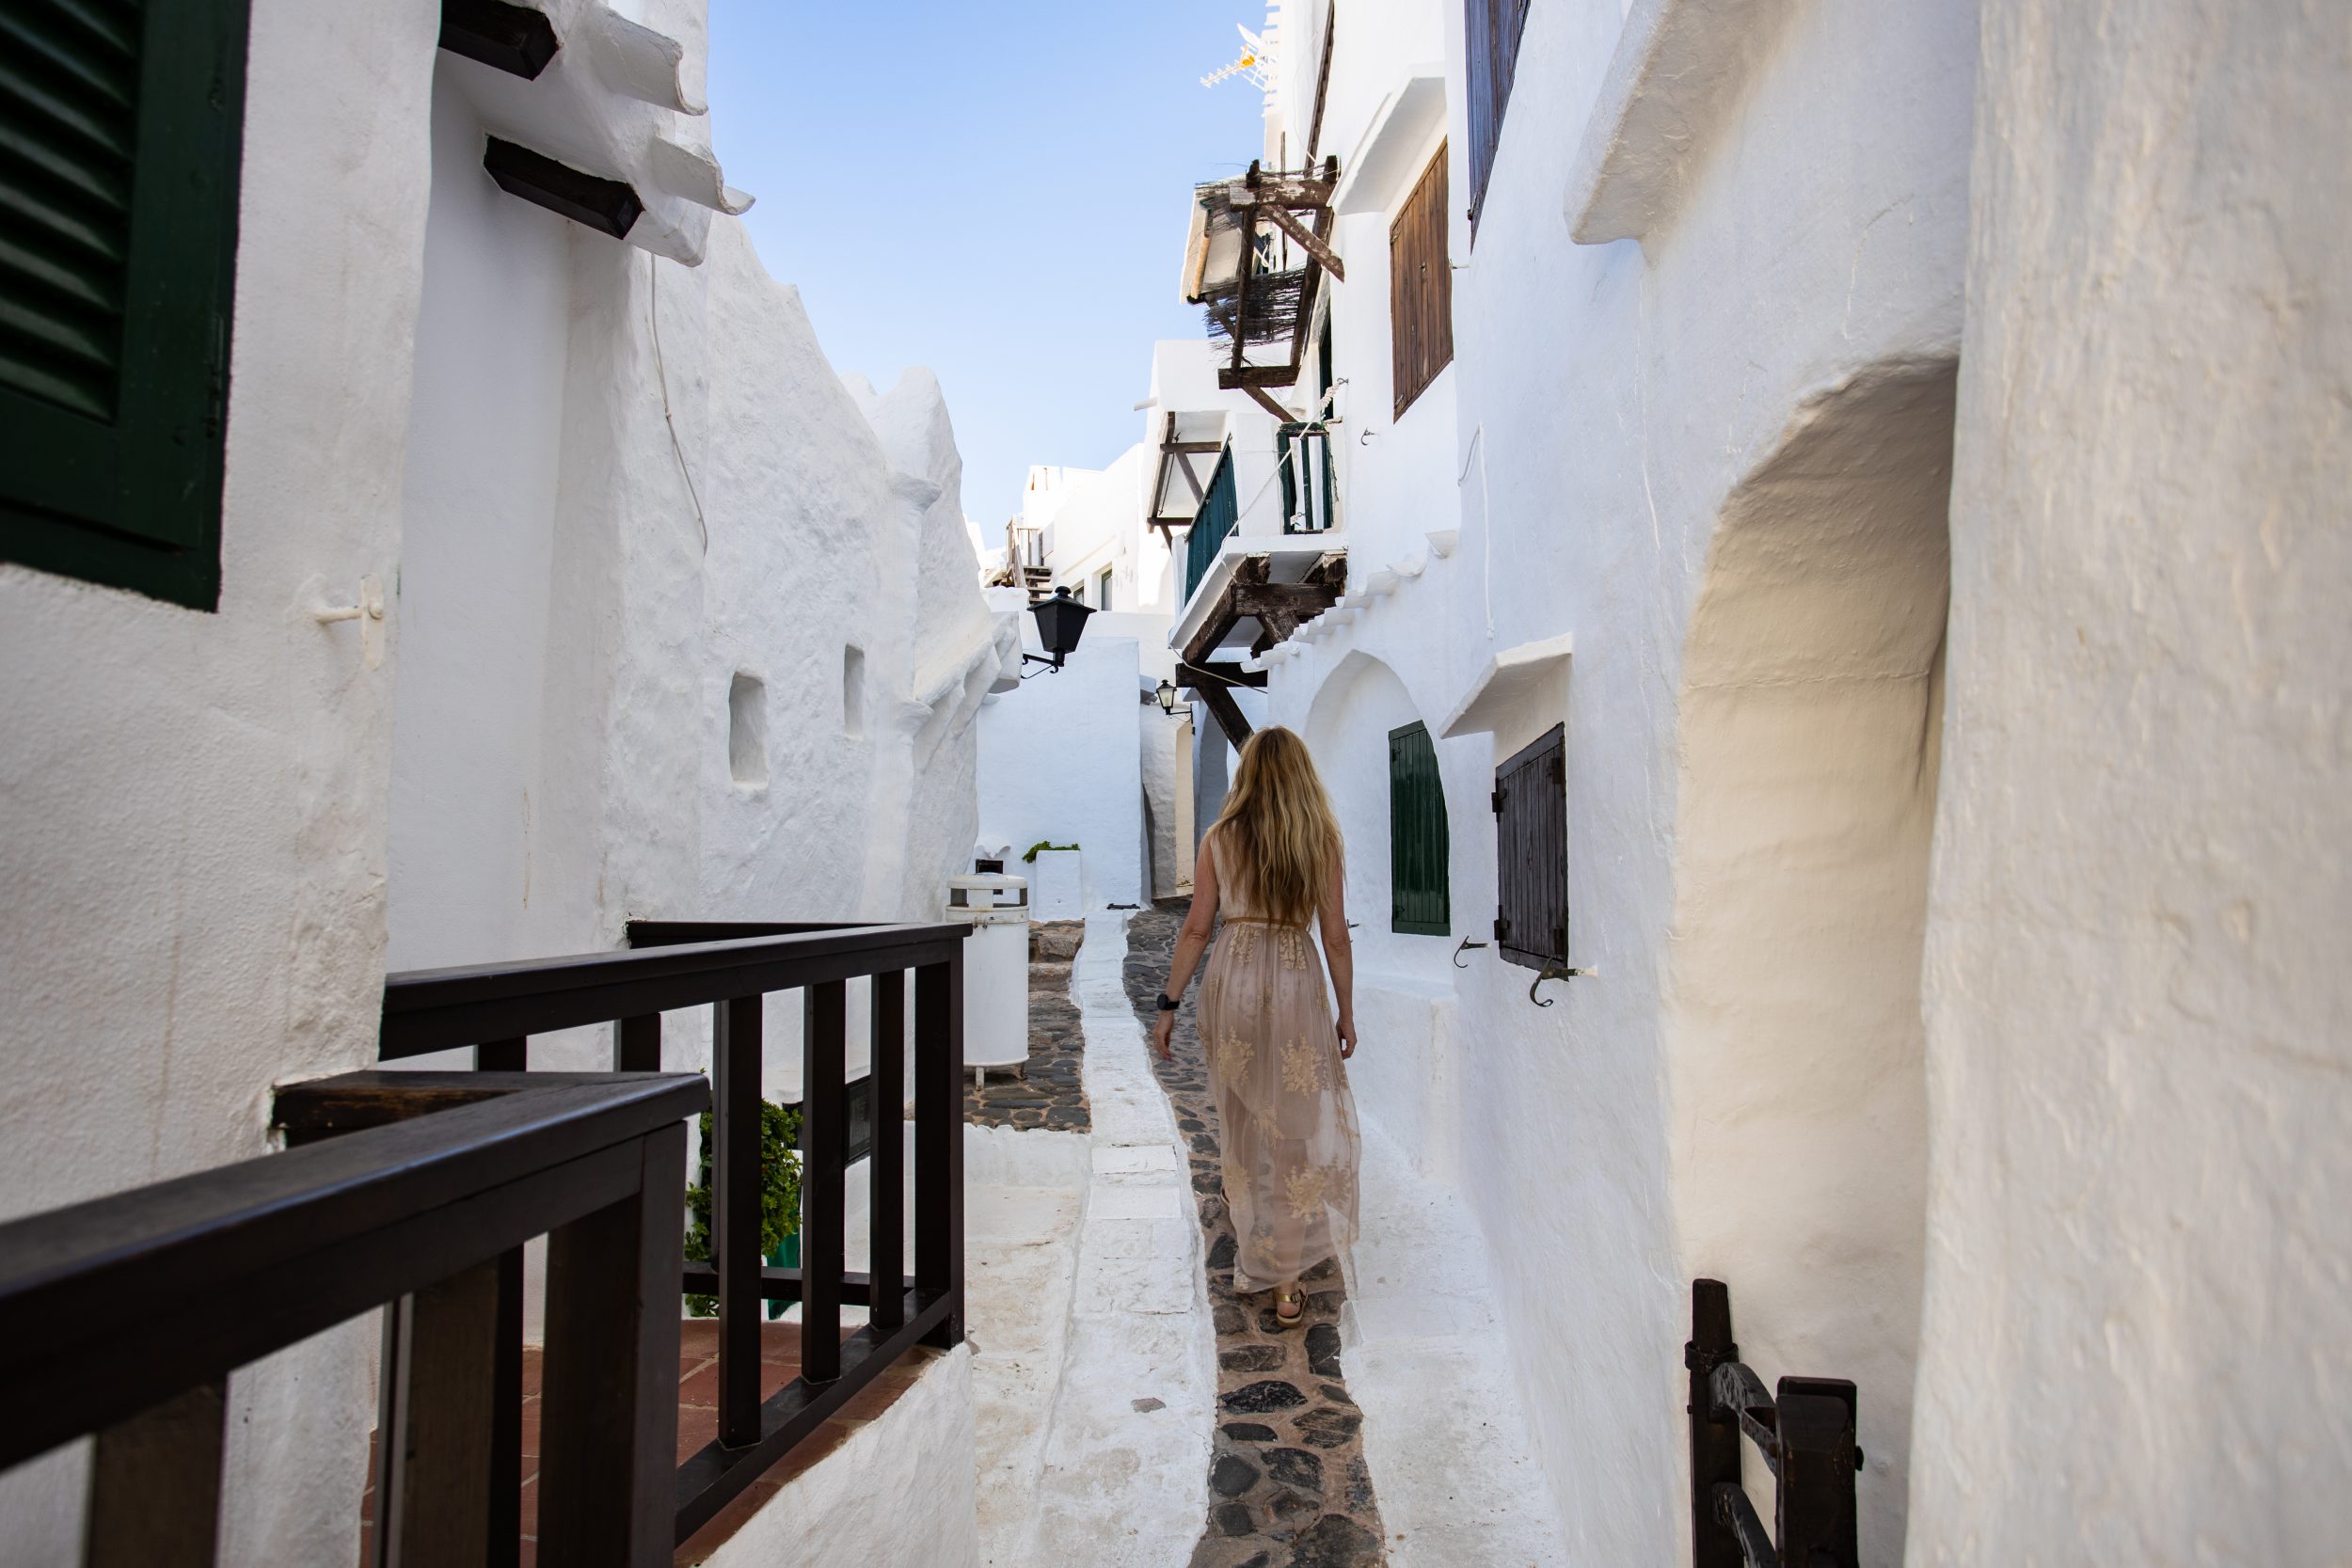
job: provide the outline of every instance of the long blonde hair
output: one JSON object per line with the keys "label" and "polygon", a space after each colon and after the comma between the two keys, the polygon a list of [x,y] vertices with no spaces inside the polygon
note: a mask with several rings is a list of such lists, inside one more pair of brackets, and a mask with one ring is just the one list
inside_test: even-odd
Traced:
{"label": "long blonde hair", "polygon": [[1287,924],[1304,924],[1317,908],[1343,854],[1341,833],[1324,786],[1305,742],[1292,731],[1278,726],[1254,732],[1243,745],[1232,787],[1214,829],[1218,848],[1217,869],[1259,915]]}

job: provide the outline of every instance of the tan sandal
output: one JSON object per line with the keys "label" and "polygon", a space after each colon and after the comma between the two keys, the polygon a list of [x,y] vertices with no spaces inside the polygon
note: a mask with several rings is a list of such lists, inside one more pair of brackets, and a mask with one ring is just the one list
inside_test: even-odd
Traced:
{"label": "tan sandal", "polygon": [[1296,1327],[1304,1319],[1305,1294],[1294,1284],[1289,1287],[1277,1287],[1273,1293],[1276,1323],[1282,1328]]}

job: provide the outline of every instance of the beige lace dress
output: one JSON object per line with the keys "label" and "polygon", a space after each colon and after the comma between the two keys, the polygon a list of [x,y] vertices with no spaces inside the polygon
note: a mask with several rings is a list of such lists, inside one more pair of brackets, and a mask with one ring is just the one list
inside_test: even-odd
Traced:
{"label": "beige lace dress", "polygon": [[1343,1258],[1357,1235],[1359,1138],[1319,952],[1306,927],[1274,924],[1241,904],[1230,878],[1222,879],[1223,920],[1208,962],[1197,1014],[1219,1119],[1223,1185],[1237,1242],[1234,1290],[1253,1292],[1295,1280],[1326,1259]]}

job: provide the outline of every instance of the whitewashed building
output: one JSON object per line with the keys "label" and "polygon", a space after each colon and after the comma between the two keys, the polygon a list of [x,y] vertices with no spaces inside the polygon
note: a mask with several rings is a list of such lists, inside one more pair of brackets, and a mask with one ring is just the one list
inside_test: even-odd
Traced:
{"label": "whitewashed building", "polygon": [[[324,16],[307,5],[220,0],[40,31],[38,90],[7,78],[33,151],[9,148],[8,327],[0,365],[9,446],[0,628],[10,681],[0,818],[10,905],[0,927],[8,1007],[0,1033],[0,1165],[10,1219],[266,1152],[277,1085],[374,1065],[387,971],[616,949],[629,919],[885,921],[935,918],[977,833],[974,716],[1018,652],[1011,626],[984,605],[959,504],[960,459],[935,381],[915,370],[881,395],[830,369],[793,289],[768,277],[735,214],[748,204],[712,161],[702,103],[703,0],[470,7],[406,0]],[[375,1412],[373,1312],[242,1370],[230,1382],[219,1552],[226,1562],[350,1560]],[[70,1561],[85,1514],[89,1446],[74,1443],[0,1476],[0,1562]],[[949,1561],[972,1550],[969,1475],[892,1516],[905,1551]],[[545,1040],[532,1067],[608,1067],[610,1033]],[[797,1006],[770,1031],[771,1099],[797,1093]],[[920,1420],[970,1423],[958,1356]],[[708,1037],[678,1028],[661,1065],[705,1067]]]}
{"label": "whitewashed building", "polygon": [[[1364,1115],[1434,1191],[1459,1192],[1486,1246],[1502,1343],[1570,1561],[1688,1561],[1694,1526],[1685,1421],[1693,1279],[1724,1280],[1745,1361],[1858,1385],[1860,1558],[1916,1564],[2324,1560],[2352,1448],[2330,1419],[2352,1235],[2340,1213],[2347,989],[2321,946],[2352,917],[2344,865],[2344,448],[2348,177],[2332,157],[2352,68],[2339,20],[2307,8],[2144,0],[2094,13],[2023,1],[1724,7],[1672,0],[1285,0],[1272,9],[1264,140],[1254,179],[1203,186],[1185,286],[1218,313],[1223,386],[1277,401],[1298,496],[1329,453],[1331,533],[1217,518],[1214,569],[1186,582],[1171,645],[1267,673],[1266,715],[1308,736],[1347,829],[1363,1048],[1350,1068]],[[1272,443],[1236,436],[1226,456],[1245,499]],[[1477,1316],[1432,1277],[1422,1335]],[[1366,1435],[1391,1526],[1414,1506],[1381,1470],[1383,1411]],[[1358,1342],[1395,1356],[1401,1320],[1364,1317]]]}
{"label": "whitewashed building", "polygon": [[[1038,842],[1079,843],[1086,907],[1134,906],[1189,889],[1193,848],[1222,800],[1229,749],[1212,718],[1163,708],[1152,695],[1183,675],[1169,628],[1194,569],[1178,529],[1207,543],[1210,531],[1191,528],[1198,512],[1230,504],[1236,484],[1226,454],[1237,448],[1252,453],[1261,481],[1272,476],[1273,422],[1242,394],[1217,388],[1209,346],[1195,340],[1154,343],[1149,390],[1138,405],[1144,436],[1100,471],[1040,465],[1030,469],[1023,505],[983,572],[1001,613],[1063,590],[1091,610],[1083,638],[1062,673],[987,698],[980,723],[981,841],[1020,854]],[[1263,711],[1250,684],[1229,689],[1255,713]],[[1231,681],[1263,682],[1234,668]]]}

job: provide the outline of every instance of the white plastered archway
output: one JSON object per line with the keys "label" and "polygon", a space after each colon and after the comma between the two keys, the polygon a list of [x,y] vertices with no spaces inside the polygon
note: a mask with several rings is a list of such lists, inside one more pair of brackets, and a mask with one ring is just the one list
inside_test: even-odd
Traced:
{"label": "white plastered archway", "polygon": [[[1955,367],[1947,360],[1880,365],[1805,403],[1776,449],[1728,495],[1686,644],[1681,690],[1675,895],[1666,1015],[1673,1212],[1684,1273],[1727,1280],[1743,1356],[1768,1380],[1791,1373],[1851,1378],[1859,1386],[1860,1439],[1871,1462],[1858,1488],[1864,1559],[1900,1560],[1923,1259],[1927,1120],[1919,977],[1940,743]],[[1761,1502],[1770,1481],[1751,1463],[1750,1484]]]}
{"label": "white plastered archway", "polygon": [[1422,1177],[1448,1180],[1458,1177],[1462,1116],[1453,990],[1446,958],[1454,944],[1446,938],[1391,932],[1389,737],[1392,729],[1426,721],[1396,670],[1371,653],[1352,648],[1318,688],[1304,721],[1303,736],[1318,764],[1346,840],[1349,910],[1356,963],[1355,1007],[1361,1038],[1379,1047],[1359,1052],[1349,1070],[1360,1111],[1389,1132]]}

